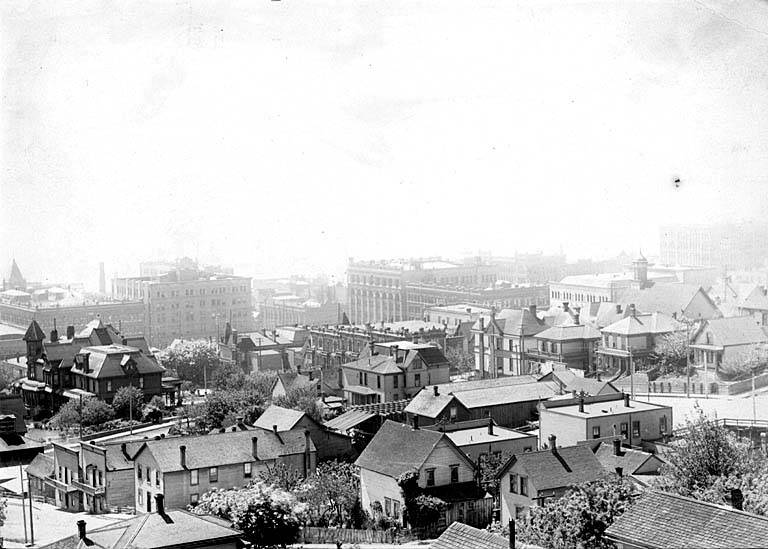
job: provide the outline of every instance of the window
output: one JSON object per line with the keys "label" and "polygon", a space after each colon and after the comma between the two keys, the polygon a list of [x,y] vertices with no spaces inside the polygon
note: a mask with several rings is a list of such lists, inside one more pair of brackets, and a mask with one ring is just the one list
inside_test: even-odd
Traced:
{"label": "window", "polygon": [[451,465],[450,468],[450,483],[458,483],[459,481],[459,466],[457,465]]}
{"label": "window", "polygon": [[510,478],[509,487],[511,493],[518,493],[518,475],[513,473],[514,474],[510,474]]}
{"label": "window", "polygon": [[363,385],[363,373],[361,372],[358,373],[359,381],[359,385]]}
{"label": "window", "polygon": [[455,420],[457,417],[457,408],[456,406],[452,406],[450,409],[450,416],[451,420]]}
{"label": "window", "polygon": [[155,483],[156,487],[159,487],[161,483],[161,479],[159,470],[155,471]]}
{"label": "window", "polygon": [[527,477],[521,476],[520,479],[520,494],[524,496],[528,496],[528,481]]}
{"label": "window", "polygon": [[99,486],[103,486],[104,484],[103,473],[104,472],[100,471],[98,473],[98,484]]}
{"label": "window", "polygon": [[218,481],[218,468],[216,467],[210,467],[209,470],[209,482],[213,483]]}
{"label": "window", "polygon": [[138,466],[137,471],[137,476],[138,480],[142,480],[142,467],[140,466]]}
{"label": "window", "polygon": [[252,476],[252,463],[248,462],[243,464],[244,466],[244,477],[248,478]]}
{"label": "window", "polygon": [[144,382],[144,377],[142,376],[140,377],[139,378],[139,387],[143,389],[145,385]]}
{"label": "window", "polygon": [[640,437],[640,422],[638,421],[633,421],[632,424],[632,436],[635,437]]}
{"label": "window", "polygon": [[427,486],[434,486],[435,484],[435,468],[431,468],[426,470],[427,476],[427,481],[426,479]]}
{"label": "window", "polygon": [[414,385],[417,386],[421,386],[421,377],[418,373],[414,375]]}
{"label": "window", "polygon": [[381,387],[381,376],[377,375],[377,388],[380,389]]}
{"label": "window", "polygon": [[199,481],[199,471],[196,469],[192,469],[194,470],[190,470],[190,485],[198,485]]}
{"label": "window", "polygon": [[400,502],[397,500],[393,500],[393,512],[395,517],[399,518],[400,514]]}
{"label": "window", "polygon": [[112,392],[112,382],[111,380],[107,380],[106,385],[106,391],[108,392]]}
{"label": "window", "polygon": [[397,375],[396,374],[393,378],[393,384],[394,388],[398,388],[399,386],[399,376]]}
{"label": "window", "polygon": [[190,494],[190,504],[195,505],[198,503],[199,499],[199,494],[197,493],[194,493]]}
{"label": "window", "polygon": [[660,434],[665,434],[667,431],[667,419],[665,415],[664,415],[659,418],[659,428]]}
{"label": "window", "polygon": [[600,438],[600,427],[598,426],[593,426],[592,430],[592,434],[593,438]]}
{"label": "window", "polygon": [[385,513],[386,517],[391,515],[392,505],[392,501],[389,497],[385,497]]}
{"label": "window", "polygon": [[151,484],[152,480],[152,472],[151,468],[148,467],[146,471],[146,476],[145,478],[147,483],[150,484]]}
{"label": "window", "polygon": [[620,424],[620,433],[622,438],[624,439],[628,439],[628,422],[624,422]]}
{"label": "window", "polygon": [[138,490],[138,502],[140,505],[143,504],[143,490]]}

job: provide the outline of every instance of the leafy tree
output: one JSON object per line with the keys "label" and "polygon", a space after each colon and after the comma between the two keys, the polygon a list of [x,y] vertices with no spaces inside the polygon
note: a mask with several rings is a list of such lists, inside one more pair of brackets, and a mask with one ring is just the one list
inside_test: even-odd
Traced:
{"label": "leafy tree", "polygon": [[5,522],[7,518],[7,499],[3,499],[1,500],[0,501],[0,527],[4,526]]}
{"label": "leafy tree", "polygon": [[112,406],[102,400],[95,398],[83,399],[82,414],[83,426],[99,426],[115,418],[115,411]]}
{"label": "leafy tree", "polygon": [[414,470],[402,474],[395,480],[400,488],[404,498],[404,511],[403,518],[413,527],[418,528],[422,528],[431,526],[438,522],[443,511],[447,508],[447,504],[441,499],[431,496],[425,495],[418,484],[419,476],[419,471]]}
{"label": "leafy tree", "polygon": [[720,477],[742,477],[754,467],[749,441],[739,440],[723,425],[719,425],[709,419],[697,404],[693,416],[686,418],[686,428],[672,446],[670,452],[664,456],[666,464],[662,467],[658,485],[665,490],[687,496],[700,496],[711,489]]}
{"label": "leafy tree", "polygon": [[213,377],[213,387],[220,390],[236,390],[245,388],[249,383],[249,376],[244,372],[240,366],[232,362],[227,362],[219,365]]}
{"label": "leafy tree", "polygon": [[285,396],[280,396],[274,400],[274,404],[286,408],[290,408],[304,412],[310,417],[319,422],[323,422],[322,412],[317,402],[317,396],[314,384],[309,386],[298,387],[289,391]]}
{"label": "leafy tree", "polygon": [[358,473],[355,466],[349,463],[334,460],[321,463],[317,466],[315,474],[306,481],[298,493],[301,499],[307,503],[310,509],[316,511],[324,524],[343,525],[347,519],[351,517],[358,499],[360,482]]}
{"label": "leafy tree", "polygon": [[112,405],[117,415],[122,418],[129,418],[132,404],[133,418],[135,419],[140,418],[144,402],[144,396],[141,388],[134,386],[123,386],[117,390],[113,399]]}
{"label": "leafy tree", "polygon": [[735,356],[728,357],[719,365],[718,372],[723,379],[730,380],[735,380],[749,378],[752,374],[753,368],[758,374],[764,371],[768,362],[768,351],[764,346],[758,345],[752,345],[746,350]]}
{"label": "leafy tree", "polygon": [[165,408],[165,402],[163,398],[158,395],[154,395],[148,404],[143,407],[142,414],[144,421],[150,421],[154,423],[157,423],[161,421],[163,417],[163,412]]}
{"label": "leafy tree", "polygon": [[693,362],[688,360],[691,352],[688,339],[688,334],[685,332],[674,332],[663,336],[657,340],[656,344],[651,356],[651,360],[658,366],[660,375],[686,375],[686,367]]}
{"label": "leafy tree", "polygon": [[81,418],[83,426],[99,426],[115,418],[114,408],[102,400],[93,397],[82,399],[82,405],[80,399],[72,399],[65,403],[51,419],[49,424],[52,428],[59,429],[69,429],[80,424]]}
{"label": "leafy tree", "polygon": [[480,461],[478,465],[478,479],[481,486],[495,497],[498,493],[500,484],[500,479],[496,476],[500,469],[504,466],[511,456],[511,452],[499,452],[501,453],[488,454],[486,458]]}
{"label": "leafy tree", "polygon": [[231,521],[236,529],[241,530],[247,540],[259,548],[267,548],[275,546],[284,546],[293,542],[297,539],[306,510],[306,505],[298,502],[292,494],[261,482],[257,482],[245,488],[225,490],[215,490],[205,493],[193,511],[198,514],[211,514]]}
{"label": "leafy tree", "polygon": [[548,502],[542,506],[532,506],[524,518],[517,523],[516,536],[519,541],[553,549],[568,549],[578,547],[601,549],[612,548],[613,544],[604,537],[605,530],[625,511],[631,500],[632,488],[627,480],[614,474],[604,479],[574,487],[561,498]]}
{"label": "leafy tree", "polygon": [[466,351],[462,348],[448,347],[446,350],[445,355],[449,362],[450,369],[463,373],[474,371],[475,363],[475,358],[474,353]]}
{"label": "leafy tree", "polygon": [[160,362],[166,369],[171,370],[181,379],[190,381],[197,386],[203,386],[206,373],[212,379],[218,363],[217,349],[215,345],[203,340],[197,340],[178,343],[163,350],[158,357]]}
{"label": "leafy tree", "polygon": [[267,465],[267,469],[259,472],[259,477],[261,481],[274,487],[289,492],[295,492],[303,485],[305,481],[304,477],[300,471],[283,463],[278,462],[271,466]]}
{"label": "leafy tree", "polygon": [[245,422],[252,423],[263,413],[265,402],[262,396],[254,392],[243,390],[215,390],[208,395],[205,402],[200,407],[201,415],[197,418],[201,428],[210,430],[233,425],[236,417],[243,417]]}

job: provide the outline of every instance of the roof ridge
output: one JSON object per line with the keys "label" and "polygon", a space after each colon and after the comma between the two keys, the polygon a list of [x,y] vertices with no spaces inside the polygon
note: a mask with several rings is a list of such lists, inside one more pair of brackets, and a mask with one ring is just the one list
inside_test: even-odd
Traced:
{"label": "roof ridge", "polygon": [[661,490],[652,490],[648,493],[651,495],[658,495],[667,496],[709,507],[713,507],[722,510],[732,512],[743,515],[750,518],[756,518],[768,523],[768,517],[748,512],[743,510],[739,510],[727,505],[720,504],[709,502],[670,492],[666,492]]}

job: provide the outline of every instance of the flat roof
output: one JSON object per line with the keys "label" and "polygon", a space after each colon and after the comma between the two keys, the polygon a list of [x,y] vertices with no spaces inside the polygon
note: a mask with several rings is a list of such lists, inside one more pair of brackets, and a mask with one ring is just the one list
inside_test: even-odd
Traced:
{"label": "flat roof", "polygon": [[578,403],[565,406],[545,408],[549,412],[559,413],[576,417],[588,418],[603,417],[663,409],[671,409],[671,407],[663,405],[635,400],[630,401],[630,407],[625,407],[623,399],[589,403],[585,402],[584,407],[584,412],[580,412]]}
{"label": "flat roof", "polygon": [[449,432],[444,433],[459,447],[477,444],[484,444],[511,440],[531,438],[537,438],[529,433],[523,433],[518,431],[497,426],[493,426],[493,435],[488,434],[488,426]]}
{"label": "flat roof", "polygon": [[427,310],[432,311],[440,311],[458,313],[466,314],[468,309],[470,314],[479,313],[491,313],[491,308],[468,304],[456,304],[454,305],[436,306],[428,307]]}

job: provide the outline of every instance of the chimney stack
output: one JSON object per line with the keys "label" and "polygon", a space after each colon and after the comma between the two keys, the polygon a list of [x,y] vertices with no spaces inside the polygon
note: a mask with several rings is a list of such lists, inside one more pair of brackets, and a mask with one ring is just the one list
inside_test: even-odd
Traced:
{"label": "chimney stack", "polygon": [[436,384],[434,387],[433,385],[433,392],[435,397],[438,397],[439,395],[439,388]]}
{"label": "chimney stack", "polygon": [[622,308],[621,304],[616,304],[615,306],[615,310],[617,314],[621,314],[622,312]]}
{"label": "chimney stack", "polygon": [[630,396],[627,392],[623,395],[624,399],[624,403],[625,407],[630,407]]}
{"label": "chimney stack", "polygon": [[257,454],[258,446],[258,438],[254,436],[253,438],[252,436],[252,454],[255,460],[258,460],[258,452]]}
{"label": "chimney stack", "polygon": [[66,331],[66,336],[68,340],[74,339],[75,334],[75,330],[74,326],[67,326]]}
{"label": "chimney stack", "polygon": [[570,310],[569,306],[569,302],[563,302],[563,311],[565,312],[569,312]]}
{"label": "chimney stack", "polygon": [[553,434],[549,436],[549,445],[552,452],[555,453],[557,452],[556,439],[556,435]]}
{"label": "chimney stack", "polygon": [[412,419],[412,427],[414,430],[418,430],[419,428],[419,417],[418,415],[414,415]]}
{"label": "chimney stack", "polygon": [[601,382],[601,374],[598,370],[596,373],[596,378],[598,382]]}
{"label": "chimney stack", "polygon": [[736,510],[743,511],[743,492],[739,489],[735,488],[730,490],[731,507]]}
{"label": "chimney stack", "polygon": [[77,522],[78,534],[80,540],[85,540],[86,538],[86,521],[84,520],[78,520]]}
{"label": "chimney stack", "polygon": [[273,427],[273,432],[276,434],[278,434],[278,425],[275,424],[271,427]]}
{"label": "chimney stack", "polygon": [[532,304],[530,305],[529,306],[529,313],[535,317],[537,316],[537,306],[536,304]]}
{"label": "chimney stack", "polygon": [[636,317],[637,311],[634,303],[633,303],[629,305],[629,315],[633,317]]}
{"label": "chimney stack", "polygon": [[186,446],[182,444],[179,448],[180,456],[180,461],[182,468],[186,469]]}
{"label": "chimney stack", "polygon": [[399,345],[393,345],[392,348],[394,357],[396,362],[398,361],[399,355]]}
{"label": "chimney stack", "polygon": [[584,404],[585,404],[585,400],[583,395],[579,396],[579,413],[585,413]]}
{"label": "chimney stack", "polygon": [[617,438],[613,440],[614,454],[616,456],[621,456],[621,439]]}
{"label": "chimney stack", "polygon": [[580,313],[581,307],[578,306],[573,308],[574,313],[573,316],[573,321],[575,325],[579,325],[580,323]]}
{"label": "chimney stack", "polygon": [[492,418],[489,418],[488,423],[488,434],[492,436],[494,435],[494,422]]}
{"label": "chimney stack", "polygon": [[156,510],[157,514],[163,516],[165,515],[164,502],[164,495],[160,493],[159,493],[155,495],[156,506]]}
{"label": "chimney stack", "polygon": [[623,467],[617,466],[615,469],[617,476],[622,477],[623,477]]}
{"label": "chimney stack", "polygon": [[370,356],[374,356],[375,352],[375,342],[371,339],[368,344],[369,348],[369,352]]}

